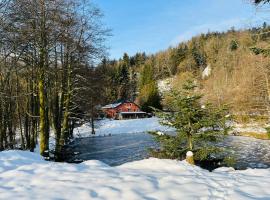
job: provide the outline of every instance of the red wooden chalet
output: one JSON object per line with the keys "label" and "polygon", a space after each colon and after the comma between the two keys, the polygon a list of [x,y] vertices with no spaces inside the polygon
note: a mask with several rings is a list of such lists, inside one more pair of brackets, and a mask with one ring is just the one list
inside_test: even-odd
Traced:
{"label": "red wooden chalet", "polygon": [[133,102],[124,100],[119,100],[115,102],[106,106],[102,107],[103,112],[106,114],[106,117],[116,119],[126,119],[143,118],[148,117],[148,114],[144,112],[141,111],[139,106]]}

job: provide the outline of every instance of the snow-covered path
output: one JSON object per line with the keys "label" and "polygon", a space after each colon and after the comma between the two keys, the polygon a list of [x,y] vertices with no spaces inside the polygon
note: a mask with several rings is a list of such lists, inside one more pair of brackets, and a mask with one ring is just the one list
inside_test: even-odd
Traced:
{"label": "snow-covered path", "polygon": [[0,152],[0,199],[56,199],[78,199],[82,200],[86,199],[111,200],[139,200],[144,199],[149,200],[212,199],[226,199],[230,200],[253,199],[270,199],[270,169],[251,169],[243,171],[235,171],[229,168],[221,168],[212,173],[190,165],[185,162],[181,162],[169,160],[149,159],[125,164],[118,167],[110,167],[98,161],[88,161],[78,165],[73,164],[57,163],[43,161],[41,157],[33,153],[17,151]]}

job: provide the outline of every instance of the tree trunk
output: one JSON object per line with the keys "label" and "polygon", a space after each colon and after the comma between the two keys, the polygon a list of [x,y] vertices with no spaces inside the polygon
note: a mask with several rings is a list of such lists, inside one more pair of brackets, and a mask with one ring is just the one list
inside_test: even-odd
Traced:
{"label": "tree trunk", "polygon": [[39,92],[39,112],[40,120],[39,118],[40,143],[40,154],[43,156],[47,156],[48,154],[47,155],[49,148],[49,142],[48,133],[45,132],[47,131],[46,124],[47,120],[46,119],[45,97],[44,86],[44,74],[43,69],[40,75],[38,84]]}
{"label": "tree trunk", "polygon": [[63,121],[61,135],[60,145],[63,146],[66,142],[69,136],[69,122],[70,112],[69,110],[71,98],[71,65],[69,62],[68,66],[67,81],[67,92],[66,97],[64,102],[65,108],[63,119]]}
{"label": "tree trunk", "polygon": [[192,135],[190,134],[188,134],[188,142],[189,150],[192,151],[193,149]]}

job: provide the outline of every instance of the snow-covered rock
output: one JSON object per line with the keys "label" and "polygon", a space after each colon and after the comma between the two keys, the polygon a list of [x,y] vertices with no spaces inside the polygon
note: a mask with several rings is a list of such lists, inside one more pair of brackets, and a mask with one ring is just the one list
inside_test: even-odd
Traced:
{"label": "snow-covered rock", "polygon": [[212,70],[211,65],[208,65],[204,70],[202,73],[202,78],[204,79],[210,76],[212,72]]}
{"label": "snow-covered rock", "polygon": [[166,135],[165,134],[165,133],[160,131],[157,131],[156,134],[160,136]]}
{"label": "snow-covered rock", "polygon": [[24,200],[35,199],[43,200],[60,199],[80,199],[85,200],[89,199],[108,200],[133,200],[154,199],[159,200],[202,199],[269,199],[270,195],[269,184],[270,186],[270,169],[250,169],[243,171],[235,171],[230,168],[223,168],[213,172],[209,172],[198,167],[190,165],[184,161],[150,159],[129,163],[116,167],[111,167],[99,161],[87,161],[81,164],[77,164],[56,163],[43,161],[38,155],[29,152],[13,151],[0,152],[0,199]]}

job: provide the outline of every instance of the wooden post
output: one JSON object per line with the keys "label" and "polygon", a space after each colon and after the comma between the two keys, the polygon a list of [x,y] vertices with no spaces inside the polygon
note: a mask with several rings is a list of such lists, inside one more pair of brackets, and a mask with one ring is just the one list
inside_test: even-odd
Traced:
{"label": "wooden post", "polygon": [[193,152],[189,151],[186,153],[186,160],[189,164],[194,165],[195,164],[193,154]]}

